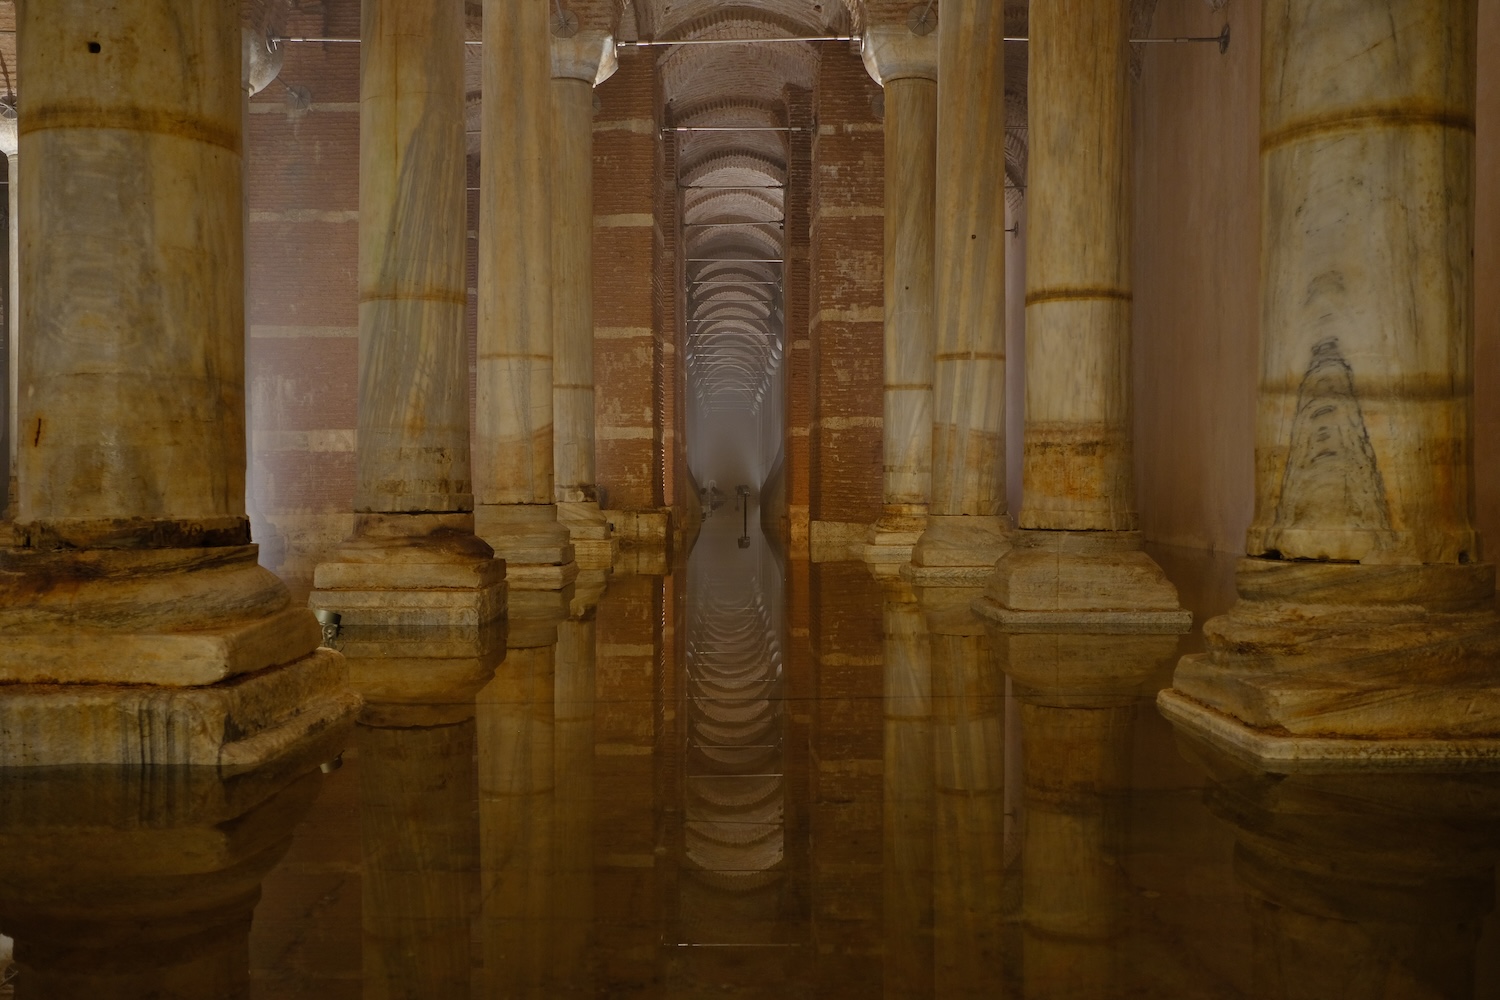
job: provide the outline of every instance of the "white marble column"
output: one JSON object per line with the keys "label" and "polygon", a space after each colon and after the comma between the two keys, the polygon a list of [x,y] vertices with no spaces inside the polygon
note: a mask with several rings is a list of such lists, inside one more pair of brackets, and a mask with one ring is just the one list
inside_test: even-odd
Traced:
{"label": "white marble column", "polygon": [[339,654],[317,649],[320,631],[310,611],[292,607],[284,584],[256,564],[245,511],[241,36],[234,3],[182,4],[170,0],[125,0],[105,7],[83,0],[51,0],[19,9],[19,59],[29,67],[20,154],[48,166],[20,179],[20,324],[30,330],[21,360],[18,504],[13,544],[0,552],[0,680],[13,685],[0,707],[4,763],[182,763],[239,766],[270,756],[351,713],[358,700],[347,688]]}
{"label": "white marble column", "polygon": [[1475,0],[1436,4],[1413,0],[1328,5],[1302,0],[1268,0],[1263,9],[1261,378],[1257,409],[1256,511],[1237,576],[1238,605],[1205,625],[1208,652],[1184,658],[1161,704],[1176,719],[1246,745],[1253,753],[1325,757],[1500,755],[1500,688],[1491,665],[1500,653],[1500,620],[1494,613],[1494,569],[1483,556],[1472,518],[1474,157],[1477,9]]}
{"label": "white marble column", "polygon": [[1120,631],[1187,631],[1192,617],[1179,607],[1175,588],[1142,550],[1134,506],[1130,379],[1130,188],[1128,0],[1058,0],[1037,6],[1030,15],[1025,410],[1022,504],[1012,548],[998,560],[987,596],[975,603],[976,611],[1001,624],[1024,624],[1038,617]]}
{"label": "white marble column", "polygon": [[505,613],[504,565],[473,532],[466,349],[464,329],[466,204],[462,9],[444,0],[364,0],[362,17],[360,159],[360,328],[355,534],[315,571],[311,606],[341,613],[345,624],[416,625],[481,624]]}
{"label": "white marble column", "polygon": [[506,562],[510,589],[560,589],[576,577],[578,569],[567,529],[558,523],[554,491],[554,330],[552,300],[553,189],[550,6],[547,0],[485,0],[481,172],[475,490],[477,531]]}
{"label": "white marble column", "polygon": [[927,525],[911,556],[915,582],[985,584],[1004,548],[1005,478],[1005,186],[1004,10],[986,0],[951,0],[941,8],[937,121],[938,144],[936,173],[935,348],[933,368],[932,491]]}
{"label": "white marble column", "polygon": [[593,352],[593,174],[592,141],[593,88],[611,76],[617,67],[613,38],[605,32],[585,31],[568,38],[552,38],[552,62],[553,264],[552,305],[555,334],[554,401],[555,491],[559,521],[568,528],[580,570],[610,569],[618,544],[599,506],[595,470],[595,426]]}
{"label": "white marble column", "polygon": [[892,570],[907,562],[925,524],[932,481],[935,177],[937,153],[937,36],[912,34],[904,25],[869,25],[861,51],[867,71],[885,89],[885,252],[883,442],[883,514],[866,539],[864,560]]}

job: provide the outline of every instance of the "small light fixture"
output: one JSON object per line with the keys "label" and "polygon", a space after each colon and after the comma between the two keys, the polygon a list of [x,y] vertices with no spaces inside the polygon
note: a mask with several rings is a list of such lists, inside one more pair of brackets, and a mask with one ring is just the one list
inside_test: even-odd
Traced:
{"label": "small light fixture", "polygon": [[338,650],[337,639],[341,629],[341,615],[333,610],[319,609],[313,612],[321,627],[322,637],[322,646]]}

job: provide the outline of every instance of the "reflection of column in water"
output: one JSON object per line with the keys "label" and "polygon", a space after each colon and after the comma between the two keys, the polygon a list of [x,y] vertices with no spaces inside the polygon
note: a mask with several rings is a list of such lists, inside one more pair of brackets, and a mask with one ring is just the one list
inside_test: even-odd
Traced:
{"label": "reflection of column in water", "polygon": [[1396,774],[1377,771],[1280,775],[1256,771],[1197,740],[1182,739],[1184,754],[1209,770],[1212,778],[1207,797],[1211,810],[1237,827],[1235,871],[1246,892],[1253,930],[1252,984],[1247,994],[1262,1000],[1320,1000],[1325,997],[1469,1000],[1475,996],[1476,951],[1483,917],[1494,907],[1495,863],[1500,852],[1500,774]]}
{"label": "reflection of column in water", "polygon": [[935,782],[933,854],[934,993],[944,998],[994,998],[1000,994],[1001,970],[1002,885],[1004,864],[1003,739],[1003,677],[990,665],[988,641],[981,624],[968,610],[977,589],[923,590],[931,652],[933,743]]}
{"label": "reflection of column in water", "polygon": [[143,1000],[160,997],[209,997],[245,1000],[250,996],[248,936],[261,882],[286,851],[293,831],[322,786],[315,762],[337,753],[337,746],[323,746],[317,755],[224,780],[211,768],[61,768],[0,775],[0,932],[15,938],[17,998],[40,1000]]}
{"label": "reflection of column in water", "polygon": [[1020,702],[1024,815],[1022,821],[1022,978],[1027,998],[1108,998],[1122,993],[1121,940],[1128,899],[1121,857],[1128,819],[1132,740],[1141,680],[1167,664],[1177,648],[1176,635],[1007,634],[994,629],[990,634]]}
{"label": "reflection of column in water", "polygon": [[555,788],[553,833],[555,920],[551,946],[555,964],[552,978],[558,989],[591,996],[594,991],[591,977],[590,932],[594,914],[593,897],[594,774],[595,621],[592,612],[559,624],[555,676],[555,717],[554,748]]}
{"label": "reflection of column in water", "polygon": [[884,866],[885,935],[884,990],[885,997],[931,997],[933,978],[932,924],[934,776],[932,726],[932,682],[929,644],[924,617],[910,587],[898,580],[886,585],[884,608]]}
{"label": "reflection of column in water", "polygon": [[550,957],[554,895],[553,863],[554,745],[554,644],[509,649],[506,659],[478,699],[481,877],[482,990],[484,996],[541,997],[550,995]]}
{"label": "reflection of column in water", "polygon": [[486,627],[399,628],[355,627],[341,633],[353,684],[367,700],[357,731],[359,761],[364,997],[467,996],[473,967],[470,927],[479,898],[479,828],[475,813],[477,795],[475,695],[490,679],[505,653],[505,630],[502,622]]}

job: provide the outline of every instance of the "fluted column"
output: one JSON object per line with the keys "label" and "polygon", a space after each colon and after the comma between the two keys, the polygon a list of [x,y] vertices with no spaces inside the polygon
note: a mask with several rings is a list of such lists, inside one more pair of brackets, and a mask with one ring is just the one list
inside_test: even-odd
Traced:
{"label": "fluted column", "polygon": [[[1331,6],[1303,0],[1273,0],[1263,6],[1261,377],[1257,409],[1256,512],[1237,577],[1239,604],[1205,626],[1208,652],[1183,659],[1163,709],[1266,754],[1328,757],[1500,755],[1500,692],[1491,665],[1500,651],[1500,620],[1494,613],[1494,567],[1484,562],[1472,519],[1474,151],[1477,8],[1473,0],[1436,4],[1405,0]],[[1371,736],[1401,741],[1383,749]]]}
{"label": "fluted column", "polygon": [[866,538],[865,561],[893,567],[907,562],[925,523],[932,483],[933,362],[934,341],[934,248],[938,41],[935,35],[916,36],[903,25],[871,25],[866,31],[861,51],[867,71],[885,90],[885,251],[883,441],[883,514]]}
{"label": "fluted column", "polygon": [[237,5],[226,0],[189,5],[166,0],[125,0],[105,7],[83,0],[56,0],[19,9],[20,59],[30,67],[20,145],[25,159],[50,166],[22,178],[19,202],[21,325],[31,330],[21,361],[19,480],[14,543],[0,553],[0,679],[14,685],[0,710],[5,763],[125,762],[242,765],[272,755],[354,710],[339,656],[317,648],[320,632],[310,611],[291,607],[285,585],[256,564],[245,511],[245,464],[241,38]]}
{"label": "fluted column", "polygon": [[1128,0],[1055,0],[1031,11],[1028,98],[1029,115],[1026,292],[1026,384],[1022,504],[1013,548],[1000,557],[987,596],[975,604],[977,611],[1004,625],[1041,616],[1056,623],[1085,621],[1114,630],[1186,631],[1191,616],[1179,607],[1175,589],[1140,547],[1132,474],[1130,375],[1130,225]]}
{"label": "fluted column", "polygon": [[568,529],[580,569],[609,569],[618,545],[599,506],[596,475],[593,343],[593,173],[592,142],[593,88],[611,76],[617,67],[613,38],[605,32],[586,31],[568,38],[552,38],[551,129],[553,178],[552,303],[556,355],[554,371],[555,491],[559,521]]}
{"label": "fluted column", "polygon": [[558,523],[554,491],[554,446],[553,197],[551,43],[548,0],[486,0],[483,24],[483,87],[479,253],[476,457],[476,523],[478,532],[506,561],[510,589],[559,589],[575,578],[578,569],[567,529]]}
{"label": "fluted column", "polygon": [[360,341],[355,532],[333,557],[315,570],[312,606],[340,612],[346,624],[481,624],[505,613],[504,565],[473,532],[465,333],[465,155],[462,9],[443,0],[365,0],[362,11],[360,159]]}
{"label": "fluted column", "polygon": [[940,50],[936,133],[951,140],[938,143],[936,172],[935,347],[933,368],[932,489],[927,525],[911,556],[916,582],[986,583],[1003,548],[1002,517],[1006,509],[1004,428],[1005,386],[1005,181],[1004,10],[986,0],[948,0],[939,22]]}

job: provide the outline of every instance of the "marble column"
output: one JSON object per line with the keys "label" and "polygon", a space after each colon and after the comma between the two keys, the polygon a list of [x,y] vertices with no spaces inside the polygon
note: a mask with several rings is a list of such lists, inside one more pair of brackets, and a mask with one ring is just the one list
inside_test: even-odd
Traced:
{"label": "marble column", "polygon": [[1005,180],[1004,11],[987,0],[950,0],[941,10],[937,134],[955,140],[938,143],[936,172],[935,328],[931,503],[924,532],[912,552],[912,578],[919,583],[986,584],[1006,543],[1002,532],[1006,503],[1004,428],[1005,391]]}
{"label": "marble column", "polygon": [[1022,471],[1022,504],[1012,548],[998,560],[988,593],[974,610],[1003,625],[1042,617],[1056,624],[1087,621],[1103,629],[1185,631],[1191,622],[1159,567],[1139,549],[1132,466],[1130,379],[1130,188],[1128,0],[1059,0],[1036,7],[1030,18],[1025,420]]}
{"label": "marble column", "polygon": [[551,43],[548,0],[485,0],[482,128],[475,481],[477,531],[506,562],[510,589],[560,589],[576,577],[578,569],[567,528],[559,524],[554,491],[554,328],[552,303],[553,197]]}
{"label": "marble column", "polygon": [[1263,7],[1261,376],[1257,410],[1256,511],[1237,576],[1239,603],[1205,627],[1208,652],[1183,659],[1163,707],[1262,756],[1500,755],[1500,688],[1490,667],[1500,650],[1500,620],[1494,612],[1494,568],[1483,561],[1472,517],[1474,171],[1476,4],[1389,0],[1367,5],[1274,0]]}
{"label": "marble column", "polygon": [[354,534],[315,571],[311,606],[341,613],[344,625],[480,625],[505,613],[504,565],[473,531],[465,333],[465,251],[464,16],[461,8],[441,0],[365,0],[362,10],[360,96],[360,256],[359,391]]}
{"label": "marble column", "polygon": [[8,223],[7,227],[8,255],[6,334],[6,360],[4,421],[7,446],[6,473],[3,480],[4,496],[0,498],[0,520],[13,520],[16,512],[19,427],[18,419],[19,405],[19,185],[18,119],[0,117],[0,152],[4,152],[7,158]]}
{"label": "marble column", "polygon": [[556,352],[553,372],[555,491],[558,521],[568,528],[580,570],[610,569],[619,544],[599,506],[595,462],[594,346],[593,327],[593,176],[592,140],[593,88],[610,77],[617,67],[613,38],[604,32],[586,31],[567,38],[552,38],[552,201],[554,225],[552,236],[552,305]]}
{"label": "marble column", "polygon": [[910,560],[912,548],[924,528],[932,486],[935,178],[937,155],[937,36],[916,36],[903,25],[870,25],[865,32],[861,53],[868,73],[884,88],[885,120],[883,483],[883,513],[866,537],[864,560],[891,571]]}
{"label": "marble column", "polygon": [[[292,606],[285,585],[257,564],[245,512],[241,38],[237,6],[225,1],[187,6],[165,0],[127,0],[102,8],[85,0],[25,4],[19,11],[20,59],[30,67],[20,147],[29,162],[50,164],[20,180],[20,324],[32,331],[21,359],[18,500],[12,543],[0,552],[0,680],[9,685],[0,713],[4,763],[184,763],[242,767],[276,754],[357,709],[339,654],[318,648],[320,630],[310,611]],[[84,87],[93,96],[86,110],[77,103]]]}

